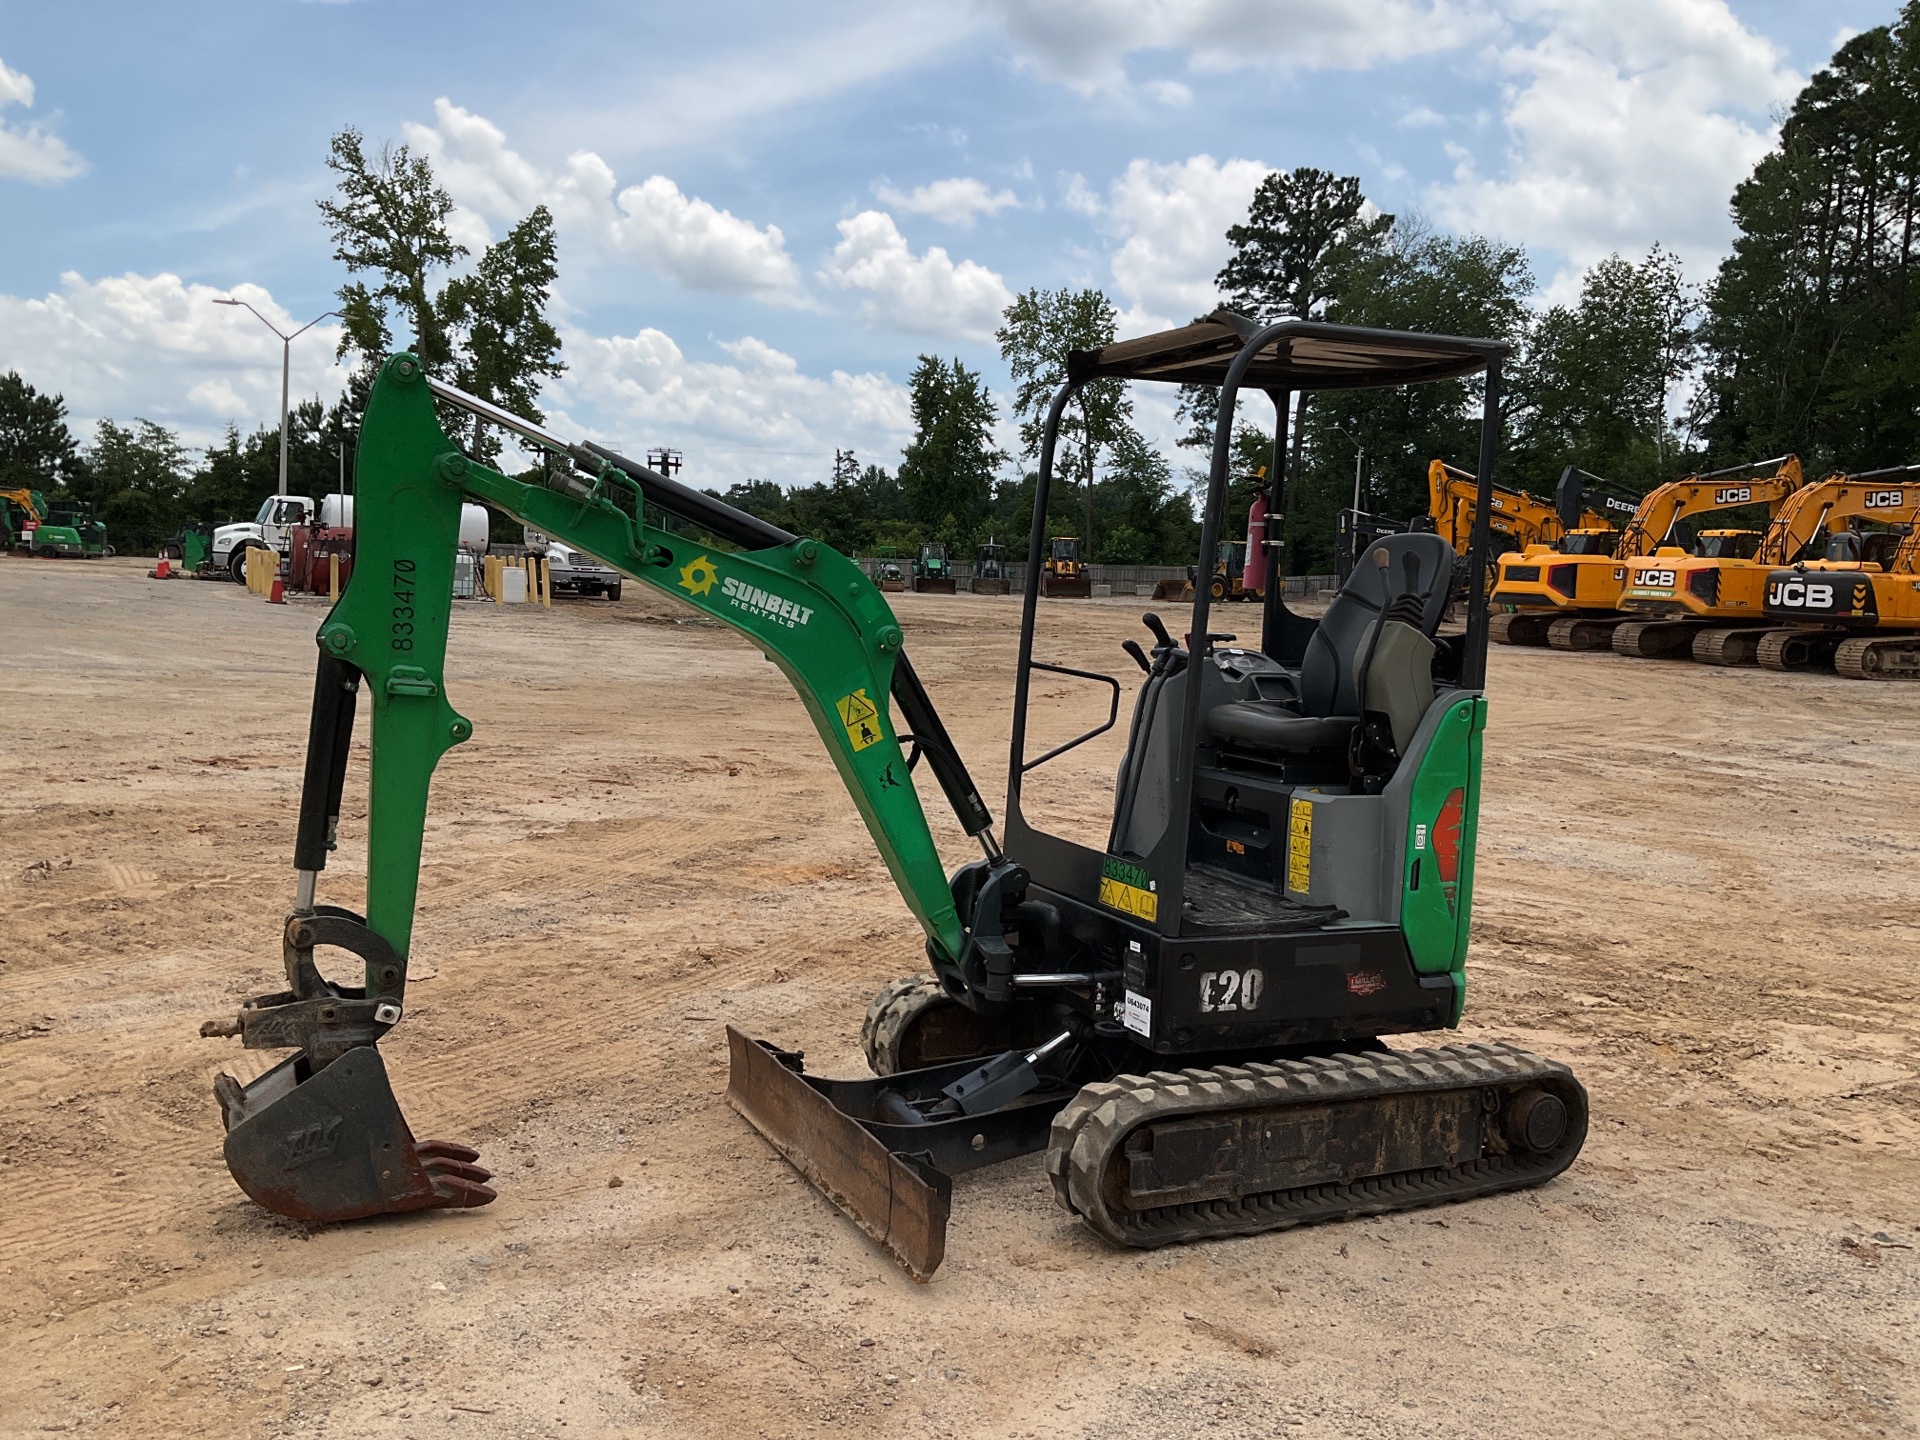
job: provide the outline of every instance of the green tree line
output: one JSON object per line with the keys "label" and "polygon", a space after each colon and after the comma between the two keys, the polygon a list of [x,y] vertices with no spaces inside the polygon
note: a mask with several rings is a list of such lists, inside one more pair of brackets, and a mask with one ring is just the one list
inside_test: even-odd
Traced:
{"label": "green tree line", "polygon": [[[1786,112],[1777,144],[1730,197],[1736,240],[1714,276],[1691,283],[1665,248],[1593,263],[1564,302],[1542,305],[1525,249],[1483,236],[1442,234],[1369,203],[1359,179],[1304,167],[1266,177],[1225,237],[1230,255],[1215,280],[1222,304],[1260,320],[1290,314],[1342,323],[1497,338],[1512,346],[1500,412],[1503,482],[1544,495],[1569,463],[1640,492],[1683,474],[1796,451],[1809,471],[1871,468],[1920,460],[1920,296],[1914,288],[1920,202],[1920,0],[1907,0],[1896,21],[1847,39]],[[331,407],[305,401],[290,418],[291,490],[312,494],[332,488],[372,366],[396,343],[410,344],[465,387],[536,421],[539,383],[561,373],[558,336],[545,314],[557,267],[552,219],[540,206],[474,258],[447,232],[452,203],[423,156],[368,145],[350,128],[330,142],[337,191],[319,209],[342,266],[343,353],[360,357],[347,395]],[[1012,386],[999,398],[961,358],[921,354],[908,378],[914,437],[891,467],[839,455],[829,478],[799,485],[752,479],[723,492],[735,504],[854,553],[941,540],[961,559],[990,536],[1020,551],[1029,527],[1044,416],[1072,352],[1111,342],[1118,311],[1099,289],[1027,290],[1007,309],[996,337]],[[1326,393],[1297,400],[1286,454],[1273,454],[1274,417],[1264,398],[1247,400],[1238,416],[1230,534],[1239,534],[1259,466],[1281,464],[1285,475],[1284,566],[1296,573],[1331,568],[1334,512],[1354,502],[1400,519],[1422,510],[1429,458],[1471,467],[1478,455],[1478,381],[1395,391]],[[68,430],[63,402],[13,373],[0,378],[0,481],[91,501],[120,549],[147,549],[184,520],[249,515],[275,486],[278,428],[228,434],[198,455],[163,425],[104,421],[83,447]],[[1062,418],[1050,533],[1078,533],[1095,561],[1184,564],[1194,558],[1197,463],[1178,472],[1140,433],[1124,386],[1105,381],[1086,386]],[[1186,445],[1210,445],[1216,414],[1211,390],[1180,395]],[[501,441],[447,416],[458,440],[490,459]]]}

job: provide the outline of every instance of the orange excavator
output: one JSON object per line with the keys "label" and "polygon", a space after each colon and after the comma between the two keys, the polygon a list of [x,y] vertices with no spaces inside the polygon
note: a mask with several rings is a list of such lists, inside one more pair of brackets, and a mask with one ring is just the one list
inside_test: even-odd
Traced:
{"label": "orange excavator", "polygon": [[1871,680],[1920,679],[1920,526],[1913,526],[1903,535],[1893,531],[1865,534],[1844,532],[1831,537],[1826,558],[1775,570],[1765,577],[1764,606],[1768,623],[1782,627],[1761,632],[1756,657],[1763,667],[1776,670],[1811,669],[1829,663],[1844,677]]}
{"label": "orange excavator", "polygon": [[[1808,560],[1824,534],[1860,542],[1848,533],[1851,522],[1862,520],[1906,527],[1920,517],[1920,466],[1910,465],[1854,475],[1834,474],[1794,492],[1781,506],[1765,532],[1703,531],[1695,554],[1669,548],[1628,559],[1628,583],[1619,604],[1632,617],[1612,630],[1611,644],[1616,653],[1643,658],[1686,658],[1717,665],[1742,665],[1756,661],[1768,618],[1764,602],[1769,573]],[[1869,538],[1898,544],[1898,536]]]}
{"label": "orange excavator", "polygon": [[[1490,552],[1495,555],[1555,543],[1570,530],[1617,533],[1617,524],[1632,516],[1636,505],[1607,480],[1570,466],[1563,472],[1553,503],[1529,493],[1499,485],[1493,486],[1489,506]],[[1429,502],[1428,513],[1403,524],[1354,509],[1339,511],[1338,528],[1342,541],[1342,575],[1351,569],[1352,558],[1380,535],[1427,529],[1445,537],[1462,559],[1470,552],[1478,485],[1477,476],[1437,458],[1428,464]],[[1486,581],[1490,587],[1495,576],[1490,570]]]}
{"label": "orange excavator", "polygon": [[[1629,559],[1661,548],[1680,521],[1697,514],[1757,504],[1767,505],[1770,520],[1788,498],[1805,484],[1798,457],[1790,455],[1686,477],[1659,487],[1644,498],[1624,530],[1572,529],[1554,545],[1530,545],[1522,554],[1502,556],[1490,601],[1504,611],[1494,617],[1490,635],[1495,642],[1513,645],[1547,644],[1561,650],[1587,650],[1607,647],[1615,628],[1630,618],[1620,604],[1627,583]],[[1752,472],[1771,468],[1773,473],[1752,479]],[[1723,538],[1735,532],[1714,532]]]}

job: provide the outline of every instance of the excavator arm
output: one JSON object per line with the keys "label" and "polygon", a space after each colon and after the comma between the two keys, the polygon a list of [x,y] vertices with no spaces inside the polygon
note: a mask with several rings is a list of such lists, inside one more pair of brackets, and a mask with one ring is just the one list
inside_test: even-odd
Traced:
{"label": "excavator arm", "polygon": [[[1621,560],[1654,553],[1680,521],[1697,513],[1763,503],[1776,510],[1805,484],[1798,456],[1788,455],[1688,477],[1663,485],[1648,494],[1623,532],[1614,553]],[[1750,479],[1753,472],[1771,467],[1774,474]]]}
{"label": "excavator arm", "polygon": [[1848,521],[1863,518],[1905,524],[1912,523],[1920,498],[1915,479],[1920,479],[1920,466],[1910,465],[1854,474],[1836,472],[1797,491],[1781,508],[1769,526],[1756,553],[1755,564],[1787,566],[1801,559],[1822,533],[1844,529]]}
{"label": "excavator arm", "polygon": [[[1524,492],[1496,484],[1492,489],[1492,504],[1496,515],[1490,517],[1491,528],[1520,546],[1552,543],[1568,528],[1607,528],[1613,523],[1605,513],[1593,507],[1602,501],[1601,492],[1584,488],[1577,489],[1571,524],[1558,506]],[[1429,465],[1430,516],[1436,530],[1453,545],[1457,554],[1464,556],[1469,548],[1478,493],[1478,477],[1436,458]],[[1604,485],[1597,477],[1584,476]]]}
{"label": "excavator arm", "polygon": [[[289,990],[250,1000],[233,1023],[208,1022],[203,1035],[239,1035],[248,1048],[296,1049],[297,1054],[248,1087],[223,1075],[215,1088],[226,1118],[228,1166],[247,1193],[274,1211],[312,1221],[491,1200],[475,1153],[461,1146],[415,1140],[403,1124],[375,1045],[402,1017],[431,776],[442,756],[474,733],[447,693],[445,663],[461,503],[477,499],[733,627],[760,648],[791,681],[909,908],[922,926],[936,972],[956,977],[981,949],[1005,948],[993,924],[970,936],[955,905],[956,888],[981,902],[1021,884],[997,850],[988,812],[902,649],[902,632],[883,597],[855,564],[823,544],[793,536],[597,446],[574,445],[428,377],[413,355],[398,354],[384,364],[365,407],[356,473],[356,562],[352,581],[318,631],[319,660],[295,853],[296,897],[282,940]],[[362,692],[372,712],[366,913],[317,903],[317,883],[335,840],[353,720]],[[435,400],[460,406],[567,460],[544,485],[511,478],[462,455],[438,422]],[[963,884],[950,885],[910,773],[907,736],[986,855]],[[347,950],[364,964],[364,984],[350,986],[325,979],[313,957],[324,946]]]}

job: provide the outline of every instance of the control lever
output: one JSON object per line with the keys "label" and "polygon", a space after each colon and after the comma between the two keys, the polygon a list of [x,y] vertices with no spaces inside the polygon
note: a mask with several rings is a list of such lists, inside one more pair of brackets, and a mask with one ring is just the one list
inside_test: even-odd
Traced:
{"label": "control lever", "polygon": [[1176,648],[1172,639],[1164,624],[1156,614],[1149,612],[1142,615],[1142,622],[1153,634],[1159,645],[1169,650]]}
{"label": "control lever", "polygon": [[1137,642],[1130,638],[1122,642],[1123,651],[1133,658],[1144,672],[1151,674],[1152,668],[1147,656]]}

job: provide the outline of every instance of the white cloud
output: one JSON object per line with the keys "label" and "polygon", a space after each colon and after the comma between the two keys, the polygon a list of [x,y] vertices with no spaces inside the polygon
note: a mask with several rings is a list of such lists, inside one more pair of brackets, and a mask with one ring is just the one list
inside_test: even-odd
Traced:
{"label": "white cloud", "polygon": [[1083,175],[1077,172],[1062,172],[1061,179],[1063,204],[1071,211],[1096,219],[1104,213],[1104,205],[1099,195],[1089,187]]}
{"label": "white cloud", "polygon": [[1497,50],[1497,61],[1513,79],[1502,104],[1510,147],[1498,174],[1483,174],[1473,156],[1450,146],[1456,172],[1427,197],[1437,219],[1450,226],[1561,250],[1579,267],[1615,249],[1636,253],[1658,240],[1699,268],[1723,253],[1731,233],[1725,198],[1774,142],[1770,109],[1790,99],[1800,82],[1774,43],[1745,29],[1722,0],[1515,0],[1523,36]]}
{"label": "white cloud", "polygon": [[985,8],[998,18],[1031,65],[1082,94],[1128,89],[1127,61],[1138,53],[1160,51],[1180,53],[1193,73],[1216,73],[1252,68],[1293,69],[1360,68],[1456,48],[1484,29],[1486,22],[1474,0],[985,0]]}
{"label": "white cloud", "polygon": [[[569,372],[542,392],[550,428],[563,435],[602,439],[629,454],[663,443],[685,451],[690,479],[719,487],[754,475],[804,484],[829,475],[834,448],[851,446],[880,463],[893,464],[912,431],[906,389],[880,373],[806,375],[792,357],[752,336],[721,345],[726,361],[692,361],[660,330],[608,337],[562,325]],[[191,445],[215,444],[228,420],[247,430],[278,420],[281,344],[252,314],[211,303],[226,295],[248,301],[286,332],[310,317],[287,313],[264,288],[246,284],[224,292],[168,274],[129,274],[93,280],[69,273],[58,292],[37,298],[0,295],[0,371],[15,367],[42,393],[62,393],[79,436],[97,419],[149,418],[177,429]],[[347,375],[332,359],[340,331],[329,322],[307,332],[293,345],[292,395],[335,399]]]}
{"label": "white cloud", "polygon": [[835,370],[825,377],[804,374],[794,358],[751,336],[720,346],[732,363],[690,360],[669,336],[651,327],[629,336],[596,336],[577,330],[562,330],[573,368],[547,391],[550,429],[598,439],[631,454],[659,444],[683,450],[688,482],[718,488],[753,476],[803,484],[829,478],[835,448],[854,448],[865,459],[891,466],[913,431],[907,390],[884,375]]}
{"label": "white cloud", "polygon": [[460,208],[450,228],[470,248],[488,242],[495,223],[514,223],[536,204],[548,204],[563,243],[584,244],[599,255],[631,258],[693,289],[749,295],[779,303],[804,304],[800,277],[778,225],[758,226],[700,198],[685,195],[671,178],[657,174],[636,185],[619,188],[612,166],[591,150],[574,152],[559,172],[545,172],[512,149],[499,126],[442,98],[435,101],[435,123],[406,125],[407,142],[432,159],[436,173]]}
{"label": "white cloud", "polygon": [[[37,183],[55,183],[81,174],[88,168],[87,162],[61,139],[36,125],[20,125],[0,120],[0,179],[22,179]],[[31,109],[34,101],[34,84],[26,74],[11,69],[0,59],[0,110],[12,104]]]}
{"label": "white cloud", "polygon": [[[247,311],[212,303],[226,294],[249,302],[287,333],[311,318],[287,313],[262,286],[242,285],[228,291],[186,282],[174,274],[126,274],[93,280],[68,271],[58,291],[38,298],[0,295],[0,369],[15,368],[40,391],[65,394],[70,416],[82,425],[101,418],[145,417],[180,428],[191,443],[209,443],[229,419],[246,429],[279,416],[281,342]],[[322,323],[293,344],[291,391],[295,398],[319,394],[329,402],[345,387],[345,372],[333,361],[339,328]]]}
{"label": "white cloud", "polygon": [[983,181],[968,176],[937,180],[906,193],[885,182],[873,187],[879,199],[896,209],[927,216],[946,224],[970,228],[978,215],[992,216],[1003,209],[1019,207],[1019,200],[1011,190],[994,191]]}
{"label": "white cloud", "polygon": [[1433,108],[1422,105],[1411,108],[1401,116],[1399,123],[1402,127],[1411,129],[1437,127],[1447,125],[1446,117]]}
{"label": "white cloud", "polygon": [[1217,162],[1210,156],[1199,155],[1182,162],[1160,163],[1136,158],[1111,185],[1100,209],[1106,228],[1119,243],[1111,259],[1112,277],[1124,307],[1121,319],[1122,334],[1133,335],[1184,323],[1219,303],[1213,279],[1229,255],[1224,231],[1245,218],[1256,187],[1272,170],[1261,162],[1239,159]]}
{"label": "white cloud", "polygon": [[955,263],[944,248],[933,245],[916,258],[889,214],[868,210],[837,224],[841,237],[823,271],[824,278],[840,286],[865,292],[863,312],[871,322],[910,333],[983,339],[990,336],[1013,297],[1000,275],[970,259]]}

